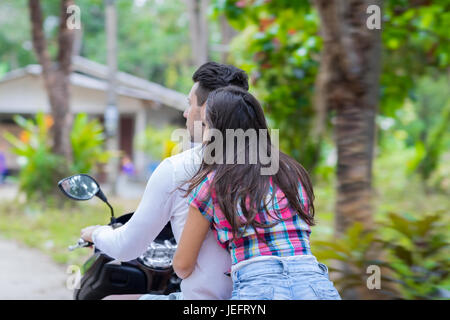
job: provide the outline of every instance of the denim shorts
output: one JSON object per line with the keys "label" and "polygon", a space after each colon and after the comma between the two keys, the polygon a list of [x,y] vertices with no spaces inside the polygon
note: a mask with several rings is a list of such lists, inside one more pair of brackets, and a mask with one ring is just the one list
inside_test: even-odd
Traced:
{"label": "denim shorts", "polygon": [[312,255],[305,256],[283,257],[271,256],[263,260],[246,261],[242,267],[234,268],[231,274],[233,282],[232,300],[341,300],[340,296],[333,284],[329,279],[327,266],[318,262],[316,258]]}
{"label": "denim shorts", "polygon": [[183,297],[182,292],[173,292],[175,293],[171,293],[168,295],[163,295],[149,294],[145,294],[140,297],[139,300],[183,300]]}

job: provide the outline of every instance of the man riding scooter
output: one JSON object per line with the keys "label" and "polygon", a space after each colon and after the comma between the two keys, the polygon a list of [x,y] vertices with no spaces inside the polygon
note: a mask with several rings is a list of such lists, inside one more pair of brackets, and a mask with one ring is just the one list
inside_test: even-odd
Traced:
{"label": "man riding scooter", "polygon": [[[171,157],[165,159],[155,170],[149,180],[137,209],[129,221],[122,227],[113,229],[108,226],[92,226],[82,229],[81,236],[84,240],[93,242],[96,247],[109,256],[124,262],[134,259],[141,255],[170,220],[175,240],[179,241],[188,214],[188,203],[182,192],[178,188],[196,172],[200,163],[202,149],[200,144],[193,148]],[[199,299],[203,300],[226,299],[231,298],[232,284],[231,278],[225,274],[230,268],[231,260],[227,251],[220,247],[211,230],[207,236],[200,251],[195,269],[190,276],[181,282],[181,292],[177,292],[166,295],[126,295],[110,296],[104,299],[139,299],[143,300],[180,299]],[[193,143],[198,143],[202,140],[196,141],[194,133],[194,121],[200,121],[209,93],[218,88],[234,85],[248,90],[248,78],[245,72],[233,66],[209,62],[200,67],[193,76],[194,83],[188,97],[189,106],[183,115],[187,119],[186,124]],[[201,139],[202,135],[197,138]]]}

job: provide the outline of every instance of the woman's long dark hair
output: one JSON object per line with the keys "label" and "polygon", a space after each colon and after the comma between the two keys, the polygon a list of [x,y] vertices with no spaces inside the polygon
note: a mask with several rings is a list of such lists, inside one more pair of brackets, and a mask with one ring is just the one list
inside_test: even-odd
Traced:
{"label": "woman's long dark hair", "polygon": [[[260,129],[268,129],[263,111],[258,101],[248,92],[235,86],[229,86],[212,91],[208,97],[205,113],[205,121],[209,129],[215,129],[221,132],[223,139],[223,163],[209,163],[204,156],[198,172],[187,182],[188,186],[185,196],[191,193],[211,172],[215,171],[210,187],[209,196],[213,189],[219,206],[231,226],[235,239],[238,230],[243,226],[244,231],[251,225],[259,237],[257,228],[269,228],[284,220],[279,216],[275,217],[271,216],[276,222],[268,224],[262,216],[257,222],[258,213],[264,211],[269,214],[266,201],[270,186],[270,180],[282,190],[288,201],[288,205],[309,225],[314,225],[314,194],[308,172],[294,159],[274,148],[269,133],[265,135],[258,134]],[[245,147],[241,150],[245,151],[246,159],[245,164],[238,164],[237,158],[240,153],[235,142],[233,151],[227,148],[227,129],[256,130],[258,155],[263,151],[266,157],[277,156],[272,158],[279,162],[278,171],[270,175],[261,175],[261,169],[270,166],[261,163],[259,155],[255,164],[249,163],[250,153],[250,140],[245,138]],[[303,205],[299,191],[299,185],[300,181],[307,195],[307,206]],[[204,152],[215,153],[212,149],[214,139],[204,142]],[[239,204],[246,221],[238,217],[237,212]],[[232,152],[233,164],[228,164],[227,153]],[[261,150],[260,139],[267,139],[264,150]],[[275,192],[273,192],[270,200],[273,204]],[[214,144],[215,149],[218,144]]]}

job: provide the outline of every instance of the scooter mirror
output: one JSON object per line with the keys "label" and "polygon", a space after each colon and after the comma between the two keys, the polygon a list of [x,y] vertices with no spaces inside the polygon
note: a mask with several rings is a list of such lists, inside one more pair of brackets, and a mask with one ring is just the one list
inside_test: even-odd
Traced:
{"label": "scooter mirror", "polygon": [[95,179],[85,174],[79,174],[66,178],[65,178],[58,182],[58,186],[65,195],[76,200],[88,200],[95,196],[100,190],[99,186]]}

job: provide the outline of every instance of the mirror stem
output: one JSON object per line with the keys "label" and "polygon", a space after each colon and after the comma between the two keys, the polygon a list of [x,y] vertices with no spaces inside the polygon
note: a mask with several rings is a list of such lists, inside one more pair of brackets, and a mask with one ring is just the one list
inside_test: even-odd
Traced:
{"label": "mirror stem", "polygon": [[111,222],[115,223],[115,221],[114,212],[112,207],[106,200],[106,203],[109,207],[111,211]]}
{"label": "mirror stem", "polygon": [[104,202],[108,205],[111,211],[111,222],[115,222],[114,212],[112,207],[109,203],[106,197],[103,193],[101,189],[100,189],[96,195],[98,197]]}

